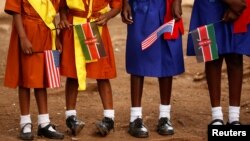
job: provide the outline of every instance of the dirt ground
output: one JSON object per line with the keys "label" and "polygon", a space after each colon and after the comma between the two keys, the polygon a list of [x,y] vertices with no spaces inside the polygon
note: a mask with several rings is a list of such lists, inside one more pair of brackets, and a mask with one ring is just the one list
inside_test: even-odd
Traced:
{"label": "dirt ground", "polygon": [[[159,92],[157,79],[153,78],[146,78],[145,81],[142,106],[143,106],[143,118],[150,131],[150,137],[142,140],[165,141],[202,141],[207,140],[207,125],[211,119],[210,104],[206,82],[203,78],[195,81],[195,74],[203,72],[204,68],[203,63],[197,64],[195,58],[184,55],[185,61],[185,73],[179,76],[174,77],[171,103],[172,107],[171,117],[173,125],[175,129],[175,134],[171,136],[162,136],[157,134],[156,129],[159,111]],[[131,136],[127,133],[130,115],[130,89],[129,76],[125,70],[125,52],[126,26],[122,24],[119,16],[109,22],[115,53],[118,75],[116,79],[111,80],[113,92],[114,106],[116,112],[115,123],[115,131],[110,133],[107,137],[104,138],[97,135],[96,132],[95,122],[102,119],[103,114],[103,110],[100,98],[96,88],[95,80],[89,80],[88,87],[86,91],[79,93],[77,108],[79,118],[85,121],[86,125],[80,135],[73,138],[67,134],[65,122],[65,110],[64,87],[54,90],[49,90],[48,100],[49,106],[49,110],[51,121],[57,125],[58,130],[65,133],[65,141],[76,140],[103,140],[108,141],[129,140],[141,140]],[[3,78],[1,78],[0,93],[0,140],[6,141],[8,140],[13,141],[18,140],[19,128],[19,108],[17,90],[3,87]],[[247,56],[244,60],[245,64],[241,108],[241,122],[244,124],[250,124],[250,77],[249,73],[250,69],[250,60]],[[224,66],[222,81],[222,103],[225,121],[227,121],[228,109],[228,85],[226,71]],[[191,9],[191,7],[184,7],[184,11],[185,33],[183,40],[183,46],[184,54],[186,53],[186,43],[187,33]],[[34,127],[33,130],[35,135],[37,128],[37,109],[34,97],[32,95],[31,104],[31,114]],[[35,140],[41,141],[48,140],[36,136]],[[9,37],[6,35],[2,43],[6,44]],[[63,87],[66,78],[63,78]]]}

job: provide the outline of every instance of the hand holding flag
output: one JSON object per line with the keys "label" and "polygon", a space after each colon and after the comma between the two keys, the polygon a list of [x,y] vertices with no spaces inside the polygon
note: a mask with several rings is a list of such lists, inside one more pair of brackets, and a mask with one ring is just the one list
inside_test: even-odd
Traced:
{"label": "hand holding flag", "polygon": [[142,50],[144,50],[151,46],[163,33],[168,32],[172,34],[175,22],[175,19],[172,20],[164,24],[157,29],[144,40],[141,45],[142,46]]}

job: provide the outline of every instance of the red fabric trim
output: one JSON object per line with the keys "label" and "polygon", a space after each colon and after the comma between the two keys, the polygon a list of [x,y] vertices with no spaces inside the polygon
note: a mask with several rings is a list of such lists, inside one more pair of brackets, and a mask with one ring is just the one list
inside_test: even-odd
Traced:
{"label": "red fabric trim", "polygon": [[[180,35],[179,36],[180,32],[183,36],[184,32],[184,28],[183,21],[181,18],[179,21],[175,21],[175,24],[172,35],[170,34],[172,33],[164,33],[164,39],[177,39]],[[167,22],[168,22],[173,19],[172,9],[172,5],[174,0],[166,0],[166,11],[164,19],[165,24]]]}
{"label": "red fabric trim", "polygon": [[238,33],[247,32],[248,28],[247,27],[249,23],[250,25],[250,0],[246,0],[247,6],[247,7],[243,12],[241,16],[240,15],[239,19],[234,22],[234,33]]}

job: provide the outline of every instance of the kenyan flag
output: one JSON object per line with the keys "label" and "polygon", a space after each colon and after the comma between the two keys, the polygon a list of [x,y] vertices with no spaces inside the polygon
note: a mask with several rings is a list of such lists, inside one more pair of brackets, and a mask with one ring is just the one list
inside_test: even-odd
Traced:
{"label": "kenyan flag", "polygon": [[218,54],[218,50],[216,40],[214,28],[213,24],[209,24],[209,25],[202,26],[191,32],[192,37],[195,51],[197,60],[199,62],[205,62],[214,60],[219,58]]}
{"label": "kenyan flag", "polygon": [[79,39],[86,62],[91,62],[98,59],[102,57],[105,57],[106,55],[103,43],[97,26],[96,23],[93,22],[89,23],[89,22],[85,24],[75,25],[75,29]]}

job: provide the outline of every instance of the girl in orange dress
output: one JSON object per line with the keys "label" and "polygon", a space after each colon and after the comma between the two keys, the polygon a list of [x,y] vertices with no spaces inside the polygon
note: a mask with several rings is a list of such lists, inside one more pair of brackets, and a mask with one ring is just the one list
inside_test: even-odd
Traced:
{"label": "girl in orange dress", "polygon": [[[55,40],[52,40],[52,33],[50,28],[46,24],[43,20],[40,14],[45,13],[47,11],[37,10],[39,6],[43,7],[47,7],[51,8],[49,12],[55,14],[48,15],[44,14],[44,17],[48,17],[52,19],[51,24],[53,19],[59,6],[59,0],[7,0],[5,7],[5,12],[13,16],[13,25],[7,61],[6,71],[5,76],[5,80],[4,84],[8,87],[14,88],[18,87],[18,91],[20,108],[21,115],[20,124],[21,127],[20,138],[24,140],[32,140],[34,137],[32,133],[32,124],[30,116],[30,89],[34,87],[34,93],[36,100],[39,114],[38,117],[38,130],[37,134],[40,136],[44,136],[50,138],[56,139],[60,139],[64,138],[64,135],[55,130],[54,126],[50,122],[48,111],[47,103],[47,99],[45,70],[44,53],[34,53],[37,52],[41,52],[45,50],[52,50],[52,45]],[[58,47],[60,47],[59,40],[57,40]]]}
{"label": "girl in orange dress", "polygon": [[[73,135],[76,135],[80,132],[84,125],[84,123],[77,119],[76,109],[76,102],[78,90],[85,90],[85,81],[80,81],[86,77],[98,80],[97,81],[98,89],[103,105],[104,109],[104,117],[102,121],[96,124],[97,127],[103,137],[108,134],[110,130],[114,128],[114,113],[112,95],[111,85],[109,79],[116,78],[116,71],[115,62],[111,39],[108,31],[107,23],[110,19],[118,14],[121,8],[121,0],[100,0],[96,1],[92,0],[78,0],[74,1],[68,0],[64,0],[64,9],[60,10],[61,21],[58,26],[61,28],[67,28],[61,31],[62,38],[61,40],[63,46],[61,68],[61,74],[67,77],[66,86],[66,122],[67,126],[71,129]],[[106,51],[107,57],[99,59],[97,62],[87,63],[85,67],[85,62],[82,62],[80,70],[78,66],[79,63],[77,54],[82,51],[77,50],[78,46],[74,38],[74,28],[68,28],[73,24],[81,24],[92,21],[95,21],[99,27],[99,31],[101,32],[101,37]],[[107,9],[109,5],[111,9]],[[81,61],[85,59],[83,56]]]}

